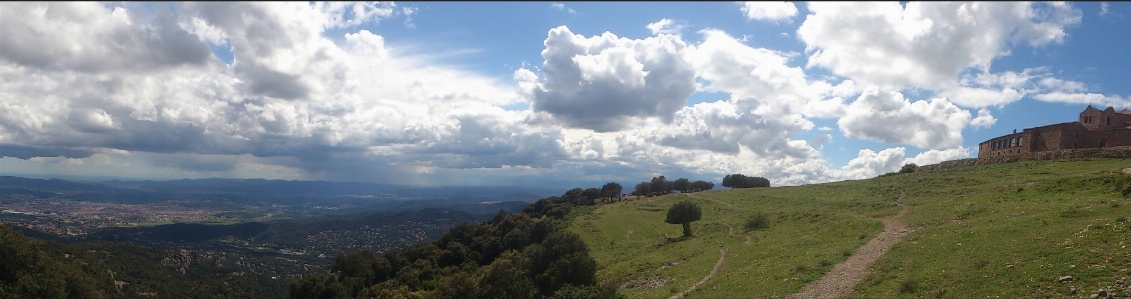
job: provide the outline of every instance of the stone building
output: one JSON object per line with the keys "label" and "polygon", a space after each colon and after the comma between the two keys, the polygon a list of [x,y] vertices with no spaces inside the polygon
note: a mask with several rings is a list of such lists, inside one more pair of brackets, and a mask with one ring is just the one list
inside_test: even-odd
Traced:
{"label": "stone building", "polygon": [[1117,111],[1110,107],[1102,111],[1089,106],[1080,113],[1077,121],[1024,129],[1021,133],[1014,130],[1014,133],[994,138],[979,144],[979,158],[1001,156],[1015,155],[1033,152],[1052,151],[1066,149],[1115,147],[1120,146],[1131,146],[1131,111],[1125,109]]}

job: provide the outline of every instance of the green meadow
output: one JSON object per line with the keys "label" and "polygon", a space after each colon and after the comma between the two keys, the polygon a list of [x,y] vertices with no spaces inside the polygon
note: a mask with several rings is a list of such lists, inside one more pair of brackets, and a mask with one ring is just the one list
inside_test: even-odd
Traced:
{"label": "green meadow", "polygon": [[[622,286],[621,292],[631,298],[667,298],[691,287],[708,275],[720,257],[720,249],[726,249],[725,259],[714,276],[688,294],[686,298],[784,297],[819,278],[883,230],[880,218],[894,216],[900,209],[896,201],[902,191],[906,196],[898,202],[911,206],[901,220],[914,230],[870,267],[872,271],[856,287],[852,297],[941,297],[945,298],[1086,297],[1101,288],[1115,288],[1116,295],[1131,295],[1127,285],[1115,283],[1131,273],[1131,246],[1129,222],[1131,203],[1124,190],[1131,192],[1131,177],[1120,170],[1131,166],[1131,159],[1085,159],[1068,161],[1037,161],[964,167],[919,172],[862,180],[800,186],[726,190],[668,195],[575,209],[568,218],[570,230],[582,234],[599,266],[600,280]],[[664,223],[667,208],[682,200],[693,200],[702,210],[702,219],[692,223],[693,237],[682,238],[682,226]],[[758,213],[767,216],[769,227],[747,228],[747,221]],[[1072,281],[1058,282],[1061,276],[1072,276]],[[1080,289],[1078,294],[1070,294],[1070,286]]]}

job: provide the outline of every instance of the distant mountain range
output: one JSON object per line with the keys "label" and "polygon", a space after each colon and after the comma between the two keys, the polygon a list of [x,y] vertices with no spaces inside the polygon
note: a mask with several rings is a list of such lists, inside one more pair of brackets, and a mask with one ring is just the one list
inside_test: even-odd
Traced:
{"label": "distant mountain range", "polygon": [[129,181],[115,180],[95,182],[75,182],[57,179],[35,179],[11,176],[0,176],[0,195],[22,195],[38,197],[53,196],[68,196],[74,199],[102,201],[95,194],[114,193],[119,200],[138,202],[146,202],[171,196],[153,196],[157,194],[187,196],[223,196],[237,198],[255,198],[274,197],[293,198],[297,197],[312,198],[344,197],[389,200],[448,200],[462,203],[519,201],[526,202],[553,195],[561,191],[515,186],[420,187],[411,187],[381,184],[349,182],[270,180],[258,179],[189,179],[165,181]]}

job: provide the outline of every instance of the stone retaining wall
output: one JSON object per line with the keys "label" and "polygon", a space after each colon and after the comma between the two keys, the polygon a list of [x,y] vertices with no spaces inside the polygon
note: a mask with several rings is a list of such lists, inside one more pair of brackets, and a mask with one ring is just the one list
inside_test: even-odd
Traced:
{"label": "stone retaining wall", "polygon": [[1051,151],[1031,152],[1014,155],[963,159],[946,161],[936,164],[921,166],[918,167],[917,171],[928,171],[961,166],[967,166],[1037,160],[1079,159],[1082,158],[1131,158],[1131,146],[1120,146],[1118,147],[1067,149]]}

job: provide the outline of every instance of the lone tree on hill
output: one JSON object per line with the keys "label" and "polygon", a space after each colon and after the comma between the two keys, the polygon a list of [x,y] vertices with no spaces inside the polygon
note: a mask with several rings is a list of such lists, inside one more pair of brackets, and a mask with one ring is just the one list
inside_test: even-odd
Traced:
{"label": "lone tree on hill", "polygon": [[692,232],[690,227],[690,223],[701,219],[701,210],[696,204],[690,201],[683,201],[673,205],[668,212],[665,222],[671,224],[682,224],[683,227],[684,237],[688,237],[692,235]]}

